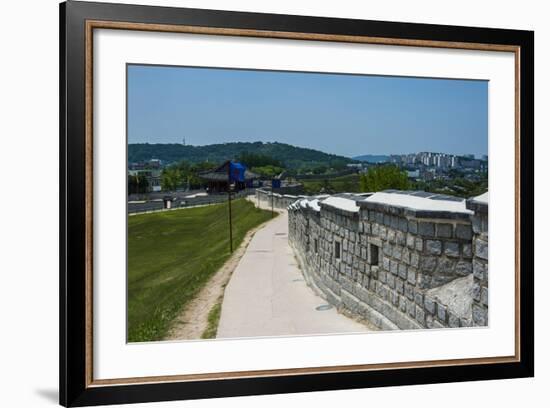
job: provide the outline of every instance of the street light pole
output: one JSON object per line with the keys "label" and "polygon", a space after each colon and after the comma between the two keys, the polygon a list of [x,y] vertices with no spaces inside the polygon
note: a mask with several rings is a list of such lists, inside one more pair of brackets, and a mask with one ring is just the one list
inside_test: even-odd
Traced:
{"label": "street light pole", "polygon": [[230,191],[231,184],[231,163],[229,160],[228,165],[228,182],[227,186],[228,198],[229,222],[229,235],[230,253],[234,252],[233,251],[232,238],[232,221],[231,200],[231,189]]}

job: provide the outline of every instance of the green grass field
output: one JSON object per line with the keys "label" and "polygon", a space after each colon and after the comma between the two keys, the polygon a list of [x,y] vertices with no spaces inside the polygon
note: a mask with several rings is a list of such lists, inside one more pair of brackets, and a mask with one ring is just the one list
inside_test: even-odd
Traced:
{"label": "green grass field", "polygon": [[[173,319],[198,292],[229,257],[228,214],[227,203],[209,206],[138,215],[128,217],[128,342],[154,341],[163,339]],[[233,227],[233,247],[238,248],[247,231],[270,219],[271,212],[255,208],[253,204],[243,199],[232,201]]]}

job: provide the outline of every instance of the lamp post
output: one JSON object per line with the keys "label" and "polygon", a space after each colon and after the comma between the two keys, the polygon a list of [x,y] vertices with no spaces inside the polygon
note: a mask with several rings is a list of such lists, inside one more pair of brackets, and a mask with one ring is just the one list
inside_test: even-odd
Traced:
{"label": "lamp post", "polygon": [[227,190],[228,194],[228,200],[229,222],[229,239],[230,253],[234,252],[233,251],[232,238],[232,221],[231,200],[231,162],[229,161],[227,166],[228,170]]}

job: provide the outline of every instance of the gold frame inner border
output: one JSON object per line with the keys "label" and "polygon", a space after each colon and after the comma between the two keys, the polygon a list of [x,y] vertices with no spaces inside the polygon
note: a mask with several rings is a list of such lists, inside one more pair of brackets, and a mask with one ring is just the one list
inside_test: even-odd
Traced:
{"label": "gold frame inner border", "polygon": [[[105,386],[188,381],[196,381],[312,374],[435,367],[480,364],[511,363],[521,361],[520,350],[520,188],[520,47],[513,45],[457,42],[375,37],[258,30],[141,23],[134,23],[114,21],[87,20],[85,30],[85,84],[85,122],[86,126],[85,135],[86,172],[85,183],[86,199],[85,252],[86,311],[85,328],[86,332],[85,359],[85,383],[87,388]],[[515,352],[513,356],[386,363],[262,370],[145,377],[135,377],[108,379],[93,379],[93,372],[93,33],[93,29],[114,29],[123,30],[229,36],[352,43],[456,49],[503,52],[513,52],[515,56],[515,245]]]}

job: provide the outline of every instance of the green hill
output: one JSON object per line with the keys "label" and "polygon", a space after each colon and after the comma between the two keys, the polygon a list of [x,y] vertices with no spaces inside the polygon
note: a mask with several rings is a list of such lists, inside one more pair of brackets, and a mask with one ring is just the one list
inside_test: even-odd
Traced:
{"label": "green hill", "polygon": [[355,161],[346,157],[325,153],[317,150],[299,147],[277,142],[272,143],[254,142],[236,142],[234,143],[216,144],[201,146],[197,146],[177,144],[128,144],[128,163],[159,159],[167,163],[177,162],[184,160],[193,163],[208,161],[217,164],[229,159],[233,159],[244,153],[250,153],[268,156],[281,162],[289,169],[310,168],[317,166],[340,167]]}

